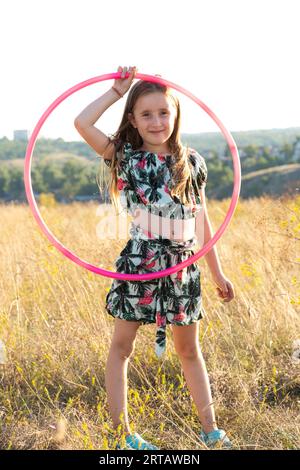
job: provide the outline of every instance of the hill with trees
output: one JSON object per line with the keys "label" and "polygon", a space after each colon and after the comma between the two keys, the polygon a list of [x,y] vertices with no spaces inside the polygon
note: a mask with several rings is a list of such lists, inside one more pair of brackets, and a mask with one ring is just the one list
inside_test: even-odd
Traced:
{"label": "hill with trees", "polygon": [[[232,132],[240,155],[242,175],[241,197],[246,198],[269,194],[275,197],[286,193],[295,194],[300,189],[300,128],[291,128],[238,132]],[[96,179],[99,168],[100,157],[84,141],[76,141],[68,142],[61,139],[48,139],[42,138],[37,140],[34,150],[32,162],[32,184],[35,195],[38,200],[39,195],[52,193],[58,201],[84,200],[93,199],[100,201],[104,195],[100,195]],[[232,193],[233,175],[233,169],[232,160],[227,143],[221,133],[204,133],[200,134],[182,134],[181,138],[183,143],[197,150],[206,160],[209,176],[207,186],[207,193],[208,197],[219,199],[230,197]],[[23,168],[27,142],[11,140],[4,136],[0,141],[0,201],[13,201],[26,201],[23,177]],[[109,178],[109,171],[107,167],[105,177]]]}

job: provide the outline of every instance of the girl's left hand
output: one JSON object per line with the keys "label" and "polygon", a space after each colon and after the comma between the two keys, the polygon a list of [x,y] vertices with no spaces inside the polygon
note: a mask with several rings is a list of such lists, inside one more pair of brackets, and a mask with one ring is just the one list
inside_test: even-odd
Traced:
{"label": "girl's left hand", "polygon": [[224,302],[229,302],[235,297],[233,285],[230,280],[225,277],[224,275],[220,274],[221,275],[214,276],[214,281],[217,285],[216,289],[219,296]]}

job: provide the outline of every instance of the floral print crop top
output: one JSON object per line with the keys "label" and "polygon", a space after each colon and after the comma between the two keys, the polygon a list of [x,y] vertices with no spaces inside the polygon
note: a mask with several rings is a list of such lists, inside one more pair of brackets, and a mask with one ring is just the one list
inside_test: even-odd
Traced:
{"label": "floral print crop top", "polygon": [[[120,201],[122,206],[130,215],[134,215],[136,209],[142,206],[155,215],[177,219],[189,219],[196,216],[196,213],[202,209],[201,197],[197,195],[197,190],[206,185],[207,179],[207,167],[204,159],[197,151],[190,149],[189,159],[191,164],[192,184],[192,204],[182,204],[176,196],[171,196],[172,181],[171,168],[174,157],[171,155],[164,155],[141,150],[134,150],[129,142],[123,144],[123,152],[117,152],[117,158],[119,163],[118,168],[118,188],[120,192]],[[107,166],[111,166],[111,160],[103,159]]]}

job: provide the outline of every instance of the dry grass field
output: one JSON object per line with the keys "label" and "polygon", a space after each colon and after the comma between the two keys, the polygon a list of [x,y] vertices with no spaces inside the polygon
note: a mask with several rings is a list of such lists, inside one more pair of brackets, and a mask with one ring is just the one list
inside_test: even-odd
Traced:
{"label": "dry grass field", "polygon": [[[105,297],[112,280],[95,274],[71,262],[52,246],[39,228],[27,205],[0,205],[0,337],[2,348],[0,355],[0,449],[114,449],[115,441],[108,409],[104,381],[104,372],[114,321],[104,310]],[[300,361],[299,357],[300,341],[300,198],[282,198],[275,200],[263,197],[239,202],[233,218],[222,239],[216,244],[224,273],[233,282],[236,297],[228,305],[219,299],[204,257],[197,261],[201,271],[203,302],[207,317],[201,320],[199,339],[210,377],[218,426],[226,430],[236,449],[300,449]],[[129,415],[133,429],[162,449],[202,449],[196,438],[200,423],[175,352],[170,329],[167,329],[167,352],[163,359],[157,359],[154,352],[155,324],[139,328],[134,356],[130,359],[128,371],[128,399]],[[114,271],[114,261],[125,244],[126,240],[102,240],[96,232],[99,217],[96,204],[52,205],[46,201],[40,210],[52,233],[67,247],[87,262]],[[230,201],[208,201],[209,213],[215,232],[222,222]]]}

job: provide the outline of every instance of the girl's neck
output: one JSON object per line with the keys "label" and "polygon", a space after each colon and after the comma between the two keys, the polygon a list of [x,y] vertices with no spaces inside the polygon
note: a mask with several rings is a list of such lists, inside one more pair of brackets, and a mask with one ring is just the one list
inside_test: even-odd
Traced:
{"label": "girl's neck", "polygon": [[166,155],[170,155],[171,153],[171,152],[165,149],[159,150],[160,149],[150,148],[146,149],[142,147],[143,148],[138,149],[138,151],[142,151],[157,154]]}

